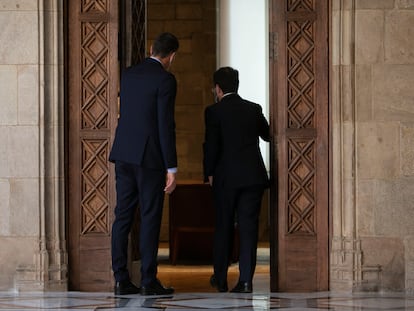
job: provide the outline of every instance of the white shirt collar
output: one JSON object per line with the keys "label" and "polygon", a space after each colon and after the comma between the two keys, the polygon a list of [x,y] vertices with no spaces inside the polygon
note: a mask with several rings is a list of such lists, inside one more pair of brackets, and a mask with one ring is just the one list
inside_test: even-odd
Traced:
{"label": "white shirt collar", "polygon": [[150,56],[150,57],[150,58],[155,60],[161,64],[163,63],[157,58],[152,56]]}
{"label": "white shirt collar", "polygon": [[227,92],[229,93],[225,93],[222,97],[223,98],[229,95],[236,94],[236,92]]}

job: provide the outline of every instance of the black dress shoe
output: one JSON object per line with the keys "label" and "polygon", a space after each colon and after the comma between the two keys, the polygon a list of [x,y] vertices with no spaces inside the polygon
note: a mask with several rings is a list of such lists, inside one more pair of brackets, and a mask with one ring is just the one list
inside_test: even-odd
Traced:
{"label": "black dress shoe", "polygon": [[223,284],[218,284],[218,282],[214,274],[213,274],[210,279],[210,283],[212,287],[216,288],[219,292],[227,292],[228,290],[227,282],[226,282]]}
{"label": "black dress shoe", "polygon": [[155,280],[150,284],[146,286],[141,286],[141,292],[140,290],[141,295],[170,295],[174,293],[174,289],[170,287],[165,287],[161,284],[159,280]]}
{"label": "black dress shoe", "polygon": [[252,283],[250,282],[241,282],[239,281],[235,287],[230,291],[233,293],[252,293]]}
{"label": "black dress shoe", "polygon": [[140,288],[139,288],[133,284],[130,280],[126,280],[124,281],[116,282],[114,289],[114,294],[117,295],[125,295],[136,294],[140,293]]}

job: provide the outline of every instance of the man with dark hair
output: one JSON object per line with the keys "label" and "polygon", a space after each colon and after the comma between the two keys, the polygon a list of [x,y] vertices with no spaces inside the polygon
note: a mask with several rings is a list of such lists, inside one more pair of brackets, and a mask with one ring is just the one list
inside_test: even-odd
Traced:
{"label": "man with dark hair", "polygon": [[217,70],[213,75],[214,87],[217,103],[207,107],[205,111],[204,173],[205,181],[209,182],[213,190],[215,209],[214,260],[214,273],[210,280],[211,285],[221,292],[228,291],[227,275],[232,247],[234,224],[235,218],[238,225],[240,241],[239,264],[239,278],[238,282],[231,292],[242,293],[252,293],[252,281],[256,265],[258,234],[258,221],[262,198],[265,189],[268,185],[268,178],[265,166],[259,148],[259,137],[266,141],[270,141],[269,132],[269,125],[263,114],[259,105],[243,99],[237,94],[239,82],[238,71],[230,67],[224,67]]}
{"label": "man with dark hair", "polygon": [[164,58],[168,56],[171,52],[172,51],[177,51],[179,47],[179,43],[175,36],[170,33],[163,33],[153,42],[152,49],[152,55],[156,55],[160,57],[160,58]]}
{"label": "man with dark hair", "polygon": [[[120,116],[109,160],[115,163],[117,197],[115,211],[115,218],[112,229],[112,267],[116,283],[114,290],[115,294],[120,295],[141,293],[143,295],[161,295],[172,294],[175,290],[163,286],[157,278],[157,256],[164,195],[172,193],[176,186],[177,157],[174,112],[177,85],[174,75],[168,71],[178,49],[179,43],[176,37],[169,33],[164,33],[157,37],[151,48],[151,57],[147,58],[141,63],[125,70],[121,77],[120,100]],[[141,288],[136,287],[131,281],[127,266],[128,235],[131,229],[138,204],[140,215],[139,250],[141,255]]]}
{"label": "man with dark hair", "polygon": [[237,93],[238,88],[239,84],[239,75],[238,71],[230,67],[222,67],[213,74],[213,79],[215,87],[216,85],[220,86],[221,91],[225,94],[232,93]]}

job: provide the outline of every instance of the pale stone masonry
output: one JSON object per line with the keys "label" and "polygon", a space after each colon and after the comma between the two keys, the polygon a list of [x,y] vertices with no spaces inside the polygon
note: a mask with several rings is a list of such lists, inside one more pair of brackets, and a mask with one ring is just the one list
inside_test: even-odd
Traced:
{"label": "pale stone masonry", "polygon": [[67,287],[65,239],[64,215],[63,176],[63,51],[62,2],[29,0],[22,1],[4,0],[0,2],[0,143],[0,243],[0,290],[26,288],[32,290]]}
{"label": "pale stone masonry", "polygon": [[[414,291],[414,5],[414,0],[332,0],[330,44],[331,65],[330,88],[332,176],[331,183],[332,234],[331,238],[330,289],[352,290],[365,289]],[[0,290],[35,289],[67,289],[67,256],[65,230],[64,163],[64,149],[63,0],[0,0],[0,268]],[[210,95],[193,86],[191,93],[178,93],[180,122],[189,126],[178,127],[179,156],[193,160],[181,164],[189,179],[200,174],[201,151],[196,148],[202,134],[202,108],[208,103]],[[183,37],[188,26],[203,28],[200,10],[189,5],[178,8],[175,14],[181,21],[175,30]],[[179,70],[190,64],[177,58],[176,66],[179,83],[191,86],[194,81],[200,81],[201,72],[182,76]],[[182,40],[181,54],[189,53],[194,49],[204,49],[205,37],[193,40]],[[212,53],[208,58],[208,72],[215,62]],[[194,105],[199,97],[204,99],[203,104]],[[201,21],[183,21],[190,16]],[[168,5],[168,1],[155,1],[160,5]],[[154,13],[153,19],[161,18]],[[156,33],[162,28],[153,28]]]}
{"label": "pale stone masonry", "polygon": [[414,208],[413,142],[414,110],[414,1],[384,0],[367,0],[341,1],[333,1],[332,26],[332,71],[333,151],[333,233],[331,271],[331,288],[346,289],[413,290],[413,274],[412,251],[409,247],[412,243]]}

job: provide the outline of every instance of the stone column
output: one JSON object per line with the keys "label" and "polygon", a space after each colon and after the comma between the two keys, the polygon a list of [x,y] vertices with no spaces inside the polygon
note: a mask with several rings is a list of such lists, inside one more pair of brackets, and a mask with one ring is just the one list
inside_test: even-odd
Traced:
{"label": "stone column", "polygon": [[38,2],[38,19],[39,35],[38,42],[39,54],[38,65],[39,123],[39,232],[37,244],[32,265],[18,266],[16,276],[16,286],[18,290],[67,290],[67,256],[65,232],[64,146],[64,79],[63,66],[64,62],[63,29],[63,0],[45,0]]}
{"label": "stone column", "polygon": [[331,89],[332,119],[332,199],[332,238],[330,272],[330,290],[349,290],[353,288],[354,282],[360,280],[361,255],[360,242],[357,237],[356,230],[356,138],[355,77],[355,0],[332,0],[332,30],[331,37],[332,59],[332,85]]}

